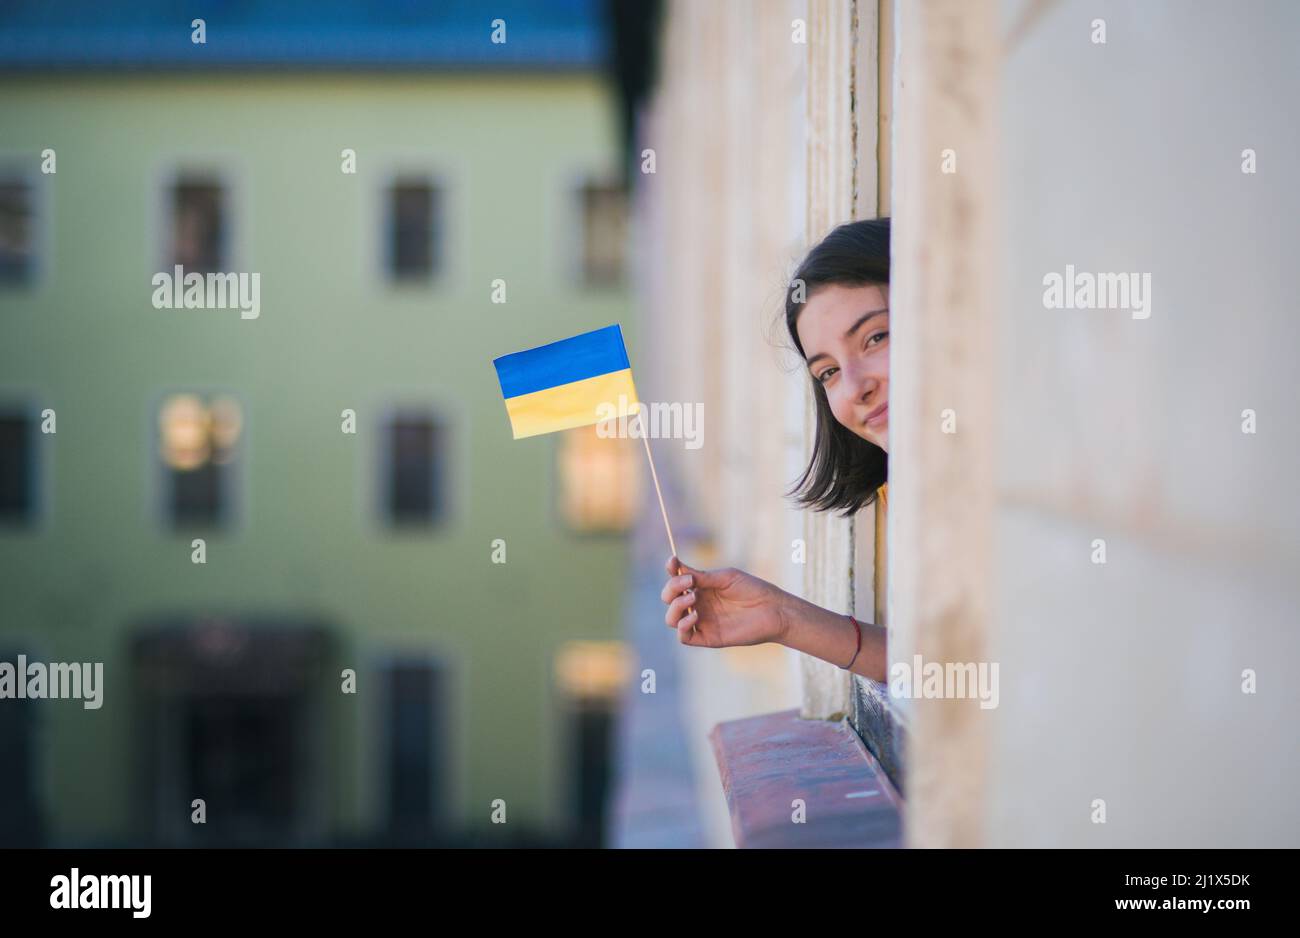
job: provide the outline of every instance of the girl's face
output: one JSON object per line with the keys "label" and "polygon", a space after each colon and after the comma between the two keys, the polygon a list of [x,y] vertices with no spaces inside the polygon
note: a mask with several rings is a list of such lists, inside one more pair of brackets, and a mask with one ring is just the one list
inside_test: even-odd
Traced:
{"label": "girl's face", "polygon": [[831,284],[819,288],[806,302],[796,324],[810,374],[824,389],[831,409],[837,421],[857,435],[888,452],[889,330],[888,285],[850,286]]}

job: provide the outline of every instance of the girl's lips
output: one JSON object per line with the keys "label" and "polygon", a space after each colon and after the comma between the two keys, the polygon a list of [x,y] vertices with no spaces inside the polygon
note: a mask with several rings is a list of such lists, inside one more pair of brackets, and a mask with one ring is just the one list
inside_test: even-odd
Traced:
{"label": "girl's lips", "polygon": [[873,426],[878,426],[884,424],[888,418],[888,404],[887,402],[875,410],[868,414],[864,422],[868,425]]}

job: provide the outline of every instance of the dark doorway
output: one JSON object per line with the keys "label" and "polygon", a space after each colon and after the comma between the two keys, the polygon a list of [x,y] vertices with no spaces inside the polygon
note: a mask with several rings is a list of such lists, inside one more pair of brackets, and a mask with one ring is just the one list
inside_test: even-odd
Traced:
{"label": "dark doorway", "polygon": [[[31,848],[43,846],[43,819],[37,784],[38,742],[37,712],[35,702],[29,699],[7,699],[0,703],[0,848]],[[18,661],[18,651],[0,651],[0,661],[13,662]]]}
{"label": "dark doorway", "polygon": [[[138,631],[132,647],[139,701],[140,811],[145,837],[164,846],[289,846],[319,843],[328,836],[327,809],[331,784],[326,747],[332,735],[327,731],[326,708],[331,641],[324,627],[212,618],[147,627]],[[203,823],[195,823],[196,800],[202,800]]]}
{"label": "dark doorway", "polygon": [[572,814],[576,821],[575,837],[577,846],[591,848],[606,846],[606,823],[610,793],[612,742],[616,716],[614,702],[603,698],[584,698],[571,703],[572,785],[570,793]]}

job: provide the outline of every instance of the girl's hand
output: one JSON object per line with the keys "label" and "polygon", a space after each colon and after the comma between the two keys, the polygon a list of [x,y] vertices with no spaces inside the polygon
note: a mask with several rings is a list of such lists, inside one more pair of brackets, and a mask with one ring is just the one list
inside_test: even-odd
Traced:
{"label": "girl's hand", "polygon": [[664,620],[668,626],[676,629],[682,644],[710,647],[728,647],[783,641],[786,629],[784,610],[787,593],[772,584],[737,569],[698,570],[685,566],[674,556],[667,561],[666,569],[670,576],[661,593],[661,600],[669,606]]}

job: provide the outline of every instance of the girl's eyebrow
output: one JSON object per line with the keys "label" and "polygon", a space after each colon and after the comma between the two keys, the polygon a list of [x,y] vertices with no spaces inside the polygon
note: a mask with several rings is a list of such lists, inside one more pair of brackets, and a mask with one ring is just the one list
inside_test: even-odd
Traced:
{"label": "girl's eyebrow", "polygon": [[[864,323],[873,318],[880,315],[887,314],[889,311],[887,307],[866,312],[860,317],[855,322],[844,334],[843,338],[846,340],[851,339],[853,335]],[[815,361],[821,358],[830,357],[828,353],[822,352],[813,356],[807,360],[807,365],[810,369]]]}

